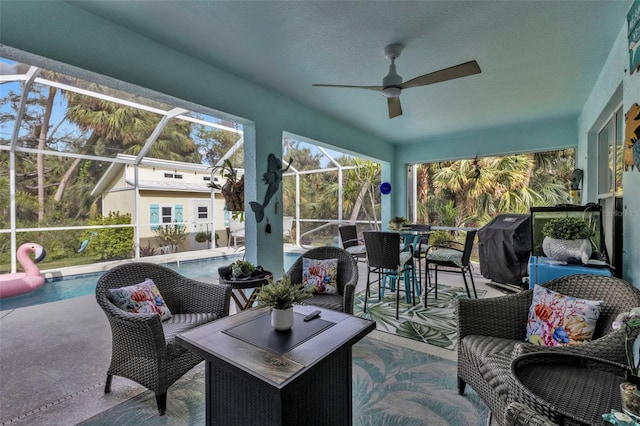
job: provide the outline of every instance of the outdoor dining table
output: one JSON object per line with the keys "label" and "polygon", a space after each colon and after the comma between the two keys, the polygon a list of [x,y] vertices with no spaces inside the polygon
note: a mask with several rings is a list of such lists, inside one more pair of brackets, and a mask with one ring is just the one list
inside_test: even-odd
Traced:
{"label": "outdoor dining table", "polygon": [[[435,232],[435,231],[428,229],[416,229],[408,227],[403,227],[399,229],[393,229],[390,231],[399,233],[404,246],[411,243],[414,255],[420,250],[421,246],[427,247],[429,235]],[[416,290],[417,296],[420,297],[422,293],[422,285],[417,285]],[[406,293],[405,294],[406,303],[410,303],[410,294]],[[390,288],[393,289],[396,283],[392,282]],[[418,255],[418,261],[421,259]]]}

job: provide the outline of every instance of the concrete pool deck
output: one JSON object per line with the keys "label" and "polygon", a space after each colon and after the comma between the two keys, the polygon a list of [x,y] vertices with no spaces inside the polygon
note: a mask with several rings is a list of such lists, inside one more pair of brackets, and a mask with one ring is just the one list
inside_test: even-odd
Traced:
{"label": "concrete pool deck", "polygon": [[[111,393],[107,394],[103,392],[107,368],[110,362],[111,332],[107,319],[95,301],[95,296],[89,295],[50,303],[0,312],[0,425],[74,425],[147,390],[136,383],[120,377],[114,377]],[[370,336],[402,346],[454,360],[457,353],[375,330]],[[488,280],[476,276],[476,288],[488,290],[486,298],[505,294],[487,284]],[[442,281],[446,285],[463,286],[460,274],[443,274]],[[360,277],[357,291],[363,290],[366,283],[366,266],[359,264]],[[171,419],[159,419],[161,424],[171,424]]]}

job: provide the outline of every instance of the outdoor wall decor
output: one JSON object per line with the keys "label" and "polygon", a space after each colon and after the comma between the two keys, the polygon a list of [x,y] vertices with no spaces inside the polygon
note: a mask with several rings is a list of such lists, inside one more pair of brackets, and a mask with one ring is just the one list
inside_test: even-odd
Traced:
{"label": "outdoor wall decor", "polygon": [[640,106],[638,103],[634,103],[629,109],[626,114],[626,123],[623,159],[624,170],[627,171],[629,166],[633,169],[634,164],[640,172],[640,143],[637,143],[640,138]]}
{"label": "outdoor wall decor", "polygon": [[391,193],[391,184],[387,182],[383,182],[380,186],[380,190],[382,194],[387,195]]}
{"label": "outdoor wall decor", "polygon": [[263,174],[263,180],[268,186],[263,203],[261,204],[256,201],[250,202],[251,209],[255,214],[257,223],[260,223],[264,218],[264,211],[271,199],[276,193],[281,182],[283,173],[287,171],[291,165],[292,161],[290,157],[288,166],[283,169],[281,160],[276,157],[272,152],[268,157],[268,167],[267,172]]}

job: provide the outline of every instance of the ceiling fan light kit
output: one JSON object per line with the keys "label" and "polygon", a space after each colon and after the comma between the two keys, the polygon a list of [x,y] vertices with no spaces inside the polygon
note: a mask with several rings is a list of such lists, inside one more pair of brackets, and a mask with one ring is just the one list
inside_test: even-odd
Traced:
{"label": "ceiling fan light kit", "polygon": [[396,69],[395,60],[400,56],[403,46],[397,43],[389,45],[384,48],[384,53],[386,58],[391,61],[388,74],[383,78],[381,86],[334,85],[330,84],[313,84],[313,86],[320,87],[349,88],[356,88],[377,91],[381,92],[387,99],[389,116],[389,119],[402,115],[402,110],[399,97],[403,89],[424,86],[481,73],[481,69],[475,60],[437,71],[419,76],[403,83],[402,77],[396,73]]}

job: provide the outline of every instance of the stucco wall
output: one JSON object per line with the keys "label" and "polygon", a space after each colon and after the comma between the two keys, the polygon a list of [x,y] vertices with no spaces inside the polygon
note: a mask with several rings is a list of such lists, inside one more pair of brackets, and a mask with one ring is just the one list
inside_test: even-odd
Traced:
{"label": "stucco wall", "polygon": [[[635,102],[640,102],[640,72],[629,75],[629,59],[627,47],[627,26],[625,21],[618,36],[598,79],[583,108],[578,121],[578,136],[579,140],[578,157],[578,167],[585,169],[584,191],[585,195],[582,202],[597,202],[595,184],[597,180],[596,159],[594,155],[595,134],[619,104],[622,97],[623,113]],[[623,278],[640,288],[640,189],[640,171],[636,168],[623,173]]]}

